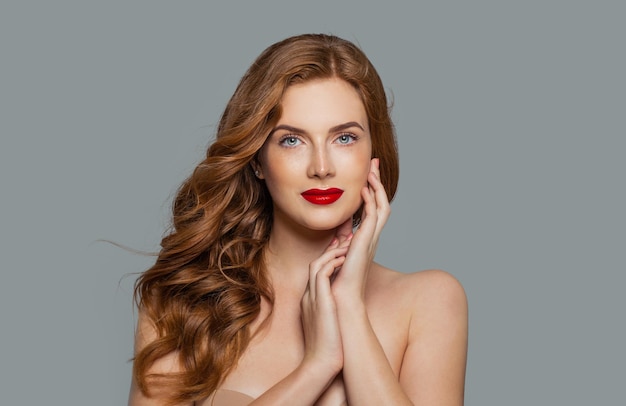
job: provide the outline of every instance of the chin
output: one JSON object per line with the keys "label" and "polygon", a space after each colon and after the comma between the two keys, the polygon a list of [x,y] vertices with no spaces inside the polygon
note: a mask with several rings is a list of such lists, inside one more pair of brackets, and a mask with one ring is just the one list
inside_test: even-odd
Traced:
{"label": "chin", "polygon": [[305,225],[306,228],[310,230],[317,231],[329,231],[337,229],[344,222],[338,222],[340,223],[314,224],[309,224]]}
{"label": "chin", "polygon": [[305,230],[316,231],[327,231],[334,230],[353,217],[354,213],[356,213],[363,202],[359,200],[348,204],[322,206],[312,207],[308,206],[302,207],[290,212],[275,209],[274,214],[274,221],[290,223],[297,228],[301,228],[304,233]]}
{"label": "chin", "polygon": [[306,228],[317,231],[326,231],[335,229],[344,223],[349,219],[352,219],[353,216],[347,214],[342,216],[319,216],[313,219],[307,219],[308,221],[303,222],[302,225]]}

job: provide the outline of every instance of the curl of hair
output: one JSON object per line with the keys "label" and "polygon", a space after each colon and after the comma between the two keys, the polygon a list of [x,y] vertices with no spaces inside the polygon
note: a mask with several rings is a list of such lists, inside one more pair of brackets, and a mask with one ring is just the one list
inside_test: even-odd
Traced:
{"label": "curl of hair", "polygon": [[[209,147],[206,156],[180,188],[173,202],[173,229],[162,239],[160,252],[154,265],[138,278],[135,285],[135,302],[155,327],[157,338],[138,351],[134,359],[133,375],[140,389],[148,396],[154,387],[166,389],[168,403],[173,404],[198,400],[210,395],[233,368],[250,341],[249,324],[259,316],[261,297],[273,304],[273,291],[265,272],[264,249],[269,237],[272,221],[272,201],[264,183],[255,177],[251,165],[280,116],[282,95],[290,85],[320,79],[337,77],[351,84],[361,96],[369,120],[373,157],[380,158],[381,180],[390,199],[394,196],[398,180],[398,156],[394,131],[382,82],[365,54],[352,43],[331,35],[305,34],[284,40],[269,47],[258,57],[243,77],[221,117],[215,142]],[[170,354],[177,355],[182,372],[153,374],[148,370],[159,359]],[[354,219],[360,219],[360,209]]]}

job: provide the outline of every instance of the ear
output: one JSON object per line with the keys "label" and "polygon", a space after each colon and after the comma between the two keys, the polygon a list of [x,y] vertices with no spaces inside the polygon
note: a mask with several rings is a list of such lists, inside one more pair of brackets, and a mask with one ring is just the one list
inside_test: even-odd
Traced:
{"label": "ear", "polygon": [[250,162],[253,172],[258,179],[264,179],[264,176],[261,165],[260,164],[258,161],[255,160]]}

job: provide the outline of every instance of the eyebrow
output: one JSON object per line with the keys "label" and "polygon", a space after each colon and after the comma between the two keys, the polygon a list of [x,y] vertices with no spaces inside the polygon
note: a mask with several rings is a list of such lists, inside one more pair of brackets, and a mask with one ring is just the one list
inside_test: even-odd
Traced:
{"label": "eyebrow", "polygon": [[[364,131],[365,131],[363,127],[355,121],[350,121],[352,122],[348,122],[341,124],[337,125],[329,129],[331,133],[340,131],[345,130],[349,128],[356,127]],[[299,128],[284,124],[274,127],[269,135],[271,136],[275,132],[279,130],[284,130],[295,133],[304,134],[308,133],[304,130]]]}

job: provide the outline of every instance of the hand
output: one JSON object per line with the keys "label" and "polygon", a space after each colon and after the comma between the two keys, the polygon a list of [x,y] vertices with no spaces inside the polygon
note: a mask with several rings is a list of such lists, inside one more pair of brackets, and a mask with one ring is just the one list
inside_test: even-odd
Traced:
{"label": "hand", "polygon": [[331,291],[331,278],[335,272],[345,262],[349,241],[340,243],[338,238],[335,238],[320,257],[310,263],[309,268],[309,281],[301,302],[302,314],[302,320],[305,342],[305,352],[303,363],[308,362],[319,365],[323,368],[328,368],[330,379],[343,368],[343,350],[337,315],[337,310],[334,298]]}
{"label": "hand", "polygon": [[352,237],[351,228],[352,219],[338,227],[336,235],[340,242],[348,242],[350,246],[344,262],[334,280],[332,290],[336,298],[347,299],[359,298],[363,300],[368,272],[375,255],[380,234],[390,214],[390,205],[384,188],[380,180],[379,159],[375,158],[371,160],[370,172],[368,176],[368,186],[364,187],[361,192],[364,203],[364,207],[360,225]]}

